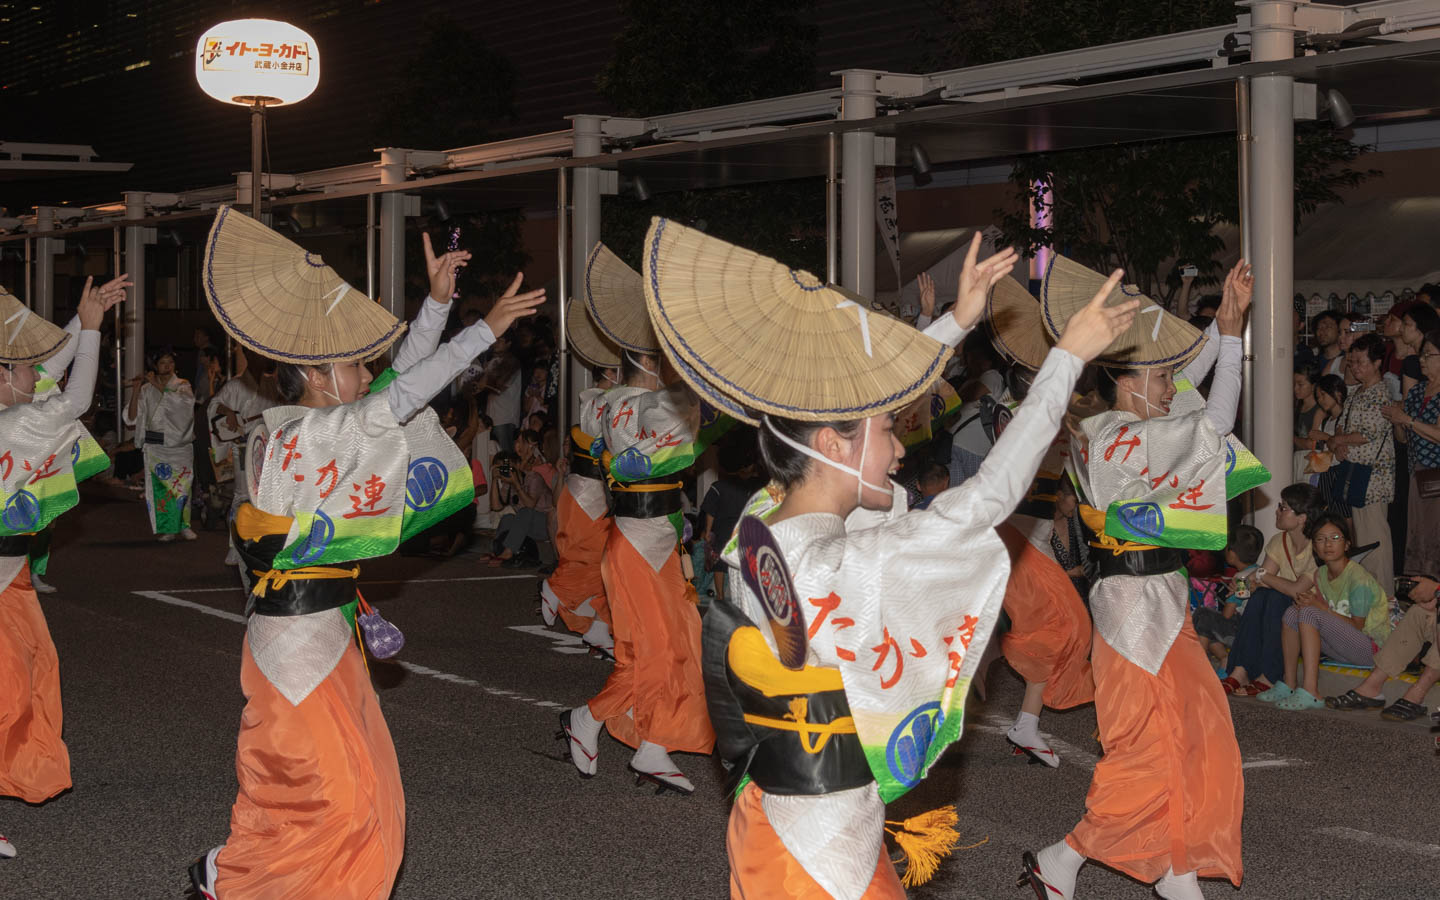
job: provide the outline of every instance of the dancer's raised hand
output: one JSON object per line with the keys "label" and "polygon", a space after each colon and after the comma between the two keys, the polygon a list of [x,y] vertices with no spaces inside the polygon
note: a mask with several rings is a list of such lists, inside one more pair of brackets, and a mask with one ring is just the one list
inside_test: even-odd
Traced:
{"label": "dancer's raised hand", "polygon": [[1018,258],[1018,252],[1013,248],[1007,248],[978,263],[977,258],[982,236],[977,230],[968,249],[959,281],[956,302],[952,312],[958,325],[967,329],[973,327],[981,316],[991,287],[1007,274],[1013,267]]}
{"label": "dancer's raised hand", "polygon": [[127,298],[127,290],[133,286],[128,275],[120,275],[97,288],[93,286],[93,277],[87,277],[77,311],[82,330],[98,330],[106,312]]}
{"label": "dancer's raised hand", "polygon": [[1226,276],[1221,303],[1217,310],[1215,320],[1218,332],[1223,336],[1242,336],[1245,316],[1251,304],[1254,281],[1251,266],[1241,258]]}
{"label": "dancer's raised hand", "polygon": [[936,296],[933,278],[927,273],[921,272],[917,278],[917,285],[919,293],[920,311],[922,316],[933,319],[935,308]]}
{"label": "dancer's raised hand", "polygon": [[449,304],[455,291],[455,283],[458,270],[467,264],[472,255],[469,251],[461,250],[451,251],[437,257],[434,252],[430,236],[427,232],[422,232],[422,240],[426,269],[430,285],[430,297],[440,304]]}
{"label": "dancer's raised hand", "polygon": [[1090,301],[1070,319],[1057,344],[1058,348],[1066,350],[1086,362],[1090,362],[1099,355],[1122,333],[1132,324],[1140,305],[1139,300],[1131,300],[1109,307],[1105,303],[1118,286],[1124,274],[1123,269],[1116,269]]}
{"label": "dancer's raised hand", "polygon": [[517,293],[523,281],[523,273],[518,273],[509,288],[494,304],[485,320],[495,337],[501,336],[518,318],[526,317],[536,314],[538,306],[545,302],[546,294],[544,287],[524,293]]}

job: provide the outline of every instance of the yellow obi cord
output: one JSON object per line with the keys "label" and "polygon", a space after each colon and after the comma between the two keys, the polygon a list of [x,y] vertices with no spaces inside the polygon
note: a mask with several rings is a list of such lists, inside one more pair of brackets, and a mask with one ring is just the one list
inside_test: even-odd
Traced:
{"label": "yellow obi cord", "polygon": [[827,723],[812,723],[807,721],[808,697],[797,697],[790,700],[789,712],[783,720],[746,713],[742,716],[745,722],[779,730],[793,731],[799,735],[802,748],[808,755],[818,755],[831,737],[837,734],[855,734],[857,730],[852,717],[844,716]]}
{"label": "yellow obi cord", "polygon": [[265,571],[251,570],[257,580],[251,592],[256,596],[263,597],[270,588],[282,588],[291,581],[339,579],[357,579],[361,569],[356,566],[349,569],[330,567],[305,567],[289,570],[274,570]]}
{"label": "yellow obi cord", "polygon": [[797,671],[784,667],[770,650],[759,630],[751,625],[737,629],[732,636],[727,651],[727,661],[731,670],[743,683],[769,697],[793,695],[789,705],[789,711],[783,719],[747,714],[743,716],[745,722],[775,729],[796,732],[800,737],[802,748],[809,754],[818,754],[833,735],[857,733],[853,717],[845,716],[828,723],[812,723],[808,721],[808,697],[803,695],[844,690],[839,669],[807,666]]}

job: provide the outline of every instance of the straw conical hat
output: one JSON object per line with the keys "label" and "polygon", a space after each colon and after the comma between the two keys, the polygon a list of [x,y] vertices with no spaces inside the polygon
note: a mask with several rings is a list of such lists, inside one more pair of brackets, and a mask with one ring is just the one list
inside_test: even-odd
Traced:
{"label": "straw conical hat", "polygon": [[835,286],[825,285],[815,276],[673,222],[656,217],[644,244],[644,289],[650,315],[676,361],[685,364],[719,393],[751,410],[804,421],[854,420],[900,409],[919,396],[939,377],[952,350],[904,323],[871,312],[867,300]]}
{"label": "straw conical hat", "polygon": [[310,253],[259,222],[224,205],[219,209],[207,241],[203,277],[208,303],[226,331],[247,348],[274,360],[306,365],[370,360],[384,352],[400,335],[406,327],[381,306],[351,287],[315,253]]}
{"label": "straw conical hat", "polygon": [[600,333],[587,311],[585,303],[577,298],[571,301],[566,316],[566,328],[567,346],[574,354],[587,364],[604,368],[616,366],[620,364],[620,349]]}
{"label": "straw conical hat", "polygon": [[704,400],[712,406],[732,417],[749,425],[760,425],[759,420],[734,398],[720,391],[717,387],[700,376],[697,371],[681,358],[670,343],[662,336],[662,350],[686,383]]}
{"label": "straw conical hat", "polygon": [[71,338],[68,333],[33,312],[5,289],[0,286],[0,363],[11,365],[31,365],[40,363],[54,355]]}
{"label": "straw conical hat", "polygon": [[[1130,328],[1116,339],[1096,361],[1102,365],[1123,368],[1150,368],[1183,366],[1197,355],[1206,339],[1203,333],[1183,320],[1169,313],[1160,304],[1141,294],[1136,286],[1123,284],[1118,287],[1119,295],[1107,299],[1107,305],[1134,299],[1140,300],[1140,310]],[[1091,301],[1106,281],[1107,277],[1058,254],[1051,259],[1042,287],[1042,305],[1044,328],[1051,338],[1058,339],[1070,317]]]}
{"label": "straw conical hat", "polygon": [[659,352],[660,344],[646,311],[644,293],[639,275],[603,244],[597,244],[588,257],[584,279],[584,295],[586,305],[594,322],[601,332],[622,349],[638,353],[654,354]]}
{"label": "straw conical hat", "polygon": [[1041,305],[1014,277],[1006,276],[994,285],[987,300],[986,313],[987,323],[995,345],[1008,357],[1021,365],[1034,370],[1040,369],[1052,345],[1041,323]]}

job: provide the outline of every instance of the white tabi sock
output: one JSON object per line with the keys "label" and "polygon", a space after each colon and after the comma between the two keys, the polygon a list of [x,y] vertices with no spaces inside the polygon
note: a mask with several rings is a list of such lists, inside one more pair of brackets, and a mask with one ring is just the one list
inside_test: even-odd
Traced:
{"label": "white tabi sock", "polygon": [[614,641],[608,625],[598,618],[593,620],[591,625],[582,637],[583,642],[588,645],[605,650],[614,650]]}
{"label": "white tabi sock", "polygon": [[1204,900],[1204,896],[1199,885],[1197,873],[1193,871],[1177,876],[1171,868],[1154,886],[1155,893],[1166,900]]}
{"label": "white tabi sock", "polygon": [[648,775],[675,786],[688,793],[694,790],[693,784],[678,769],[663,746],[647,741],[643,741],[630,762],[631,768],[637,772]]}
{"label": "white tabi sock", "polygon": [[598,737],[603,724],[593,716],[586,703],[571,710],[569,723],[570,735],[569,747],[572,761],[583,775],[595,775],[598,764]]}
{"label": "white tabi sock", "polygon": [[1015,722],[1007,732],[1007,737],[1013,742],[1023,748],[1028,748],[1039,760],[1052,767],[1059,767],[1059,758],[1041,736],[1038,730],[1038,716],[1021,710]]}
{"label": "white tabi sock", "polygon": [[1074,896],[1075,881],[1079,870],[1087,860],[1063,839],[1039,851],[1036,855],[1038,872],[1047,889],[1047,900],[1071,900]]}

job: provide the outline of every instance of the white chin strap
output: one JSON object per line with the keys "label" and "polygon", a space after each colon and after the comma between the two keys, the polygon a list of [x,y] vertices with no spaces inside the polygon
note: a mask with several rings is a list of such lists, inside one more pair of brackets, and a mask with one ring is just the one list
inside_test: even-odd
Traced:
{"label": "white chin strap", "polygon": [[[28,392],[18,388],[14,380],[15,366],[6,366],[6,369],[10,376],[7,386],[11,392],[13,400],[23,397],[33,401],[33,392]],[[0,404],[1,407],[6,404]]]}
{"label": "white chin strap", "polygon": [[[334,363],[331,362],[329,372],[329,379],[332,386],[338,391],[338,383],[335,376]],[[322,393],[334,399],[338,405],[343,405],[344,402],[337,393],[329,390],[322,390]]]}
{"label": "white chin strap", "polygon": [[1169,414],[1162,407],[1158,407],[1148,401],[1148,392],[1150,377],[1152,369],[1144,368],[1145,378],[1145,394],[1143,395],[1128,389],[1127,391],[1130,395],[1141,400],[1144,405],[1150,410],[1153,417],[1163,417]]}
{"label": "white chin strap", "polygon": [[887,496],[893,496],[893,489],[890,484],[876,485],[865,480],[862,473],[868,451],[868,441],[869,431],[868,420],[862,421],[862,450],[859,469],[853,468],[828,458],[811,447],[794,440],[783,434],[775,427],[768,416],[762,416],[762,423],[773,436],[791,448],[823,464],[857,478],[856,497],[857,504],[862,502],[863,490],[866,486]]}
{"label": "white chin strap", "polygon": [[660,378],[659,372],[652,370],[644,365],[637,357],[626,351],[625,354],[626,358],[635,366],[646,373],[658,379]]}

